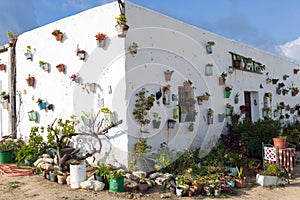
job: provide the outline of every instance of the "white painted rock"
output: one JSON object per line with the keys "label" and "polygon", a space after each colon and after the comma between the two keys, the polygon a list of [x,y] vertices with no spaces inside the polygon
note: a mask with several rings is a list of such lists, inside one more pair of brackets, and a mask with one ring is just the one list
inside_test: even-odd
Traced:
{"label": "white painted rock", "polygon": [[89,190],[94,189],[93,184],[91,180],[86,180],[88,181],[84,181],[80,183],[80,187],[83,189],[85,189]]}
{"label": "white painted rock", "polygon": [[136,171],[131,173],[133,174],[133,175],[139,178],[145,178],[147,174],[146,172],[142,171]]}
{"label": "white painted rock", "polygon": [[163,174],[158,172],[156,172],[149,175],[150,180],[151,179],[156,179],[158,177],[163,176]]}

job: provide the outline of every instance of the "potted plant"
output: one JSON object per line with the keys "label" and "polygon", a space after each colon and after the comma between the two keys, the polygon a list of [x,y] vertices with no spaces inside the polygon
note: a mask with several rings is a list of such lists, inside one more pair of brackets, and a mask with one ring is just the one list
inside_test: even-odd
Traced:
{"label": "potted plant", "polygon": [[94,175],[95,179],[106,184],[107,182],[108,177],[109,173],[109,168],[103,163],[99,165],[94,173]]}
{"label": "potted plant", "polygon": [[237,176],[235,178],[235,183],[236,187],[241,188],[245,187],[246,181],[246,177],[243,172],[243,168],[242,167],[238,168],[237,166]]}
{"label": "potted plant", "polygon": [[267,164],[266,162],[264,171],[260,172],[261,173],[256,174],[256,183],[262,186],[272,186],[283,185],[286,183],[285,180],[285,171],[279,166],[274,165],[276,164]]}
{"label": "potted plant", "polygon": [[13,154],[16,148],[16,145],[13,140],[5,140],[0,142],[0,163],[11,163],[13,159]]}
{"label": "potted plant", "polygon": [[226,108],[225,112],[226,116],[231,116],[233,111],[233,106],[229,103],[226,104]]}
{"label": "potted plant", "polygon": [[144,192],[148,190],[149,186],[147,182],[147,179],[145,177],[141,177],[140,179],[139,177],[138,185],[139,191]]}
{"label": "potted plant", "polygon": [[288,77],[289,79],[289,75],[285,74],[283,76],[283,80],[287,80]]}
{"label": "potted plant", "polygon": [[154,119],[152,121],[153,127],[154,129],[158,129],[160,126],[161,122],[161,118],[157,112],[153,112],[152,115]]}
{"label": "potted plant", "polygon": [[104,48],[105,46],[105,42],[107,35],[103,33],[99,33],[95,35],[97,41],[98,47]]}
{"label": "potted plant", "polygon": [[213,74],[213,64],[208,63],[207,65],[206,63],[205,70],[205,75],[208,76],[212,76]]}
{"label": "potted plant", "polygon": [[36,102],[38,105],[40,109],[41,110],[46,109],[47,104],[43,99],[39,98],[38,99]]}
{"label": "potted plant", "polygon": [[26,48],[26,51],[24,55],[26,56],[27,60],[31,60],[32,61],[33,60],[33,56],[31,47],[29,44]]}
{"label": "potted plant", "polygon": [[58,41],[62,42],[63,38],[63,34],[59,29],[55,29],[52,33],[53,37],[54,35],[57,42]]}
{"label": "potted plant", "polygon": [[299,70],[300,69],[294,68],[293,71],[294,74],[297,74]]}
{"label": "potted plant", "polygon": [[49,64],[48,63],[41,60],[40,62],[39,60],[39,65],[45,72],[49,72]]}
{"label": "potted plant", "polygon": [[126,37],[127,31],[128,33],[129,26],[126,24],[127,20],[125,15],[123,14],[119,14],[118,18],[117,16],[116,19],[116,23],[117,23],[115,27],[116,28],[118,37]]}
{"label": "potted plant", "polygon": [[207,112],[207,124],[213,124],[213,114],[214,112],[210,107]]}
{"label": "potted plant", "polygon": [[70,78],[72,82],[79,83],[80,81],[79,73],[75,74],[73,74],[68,78]]}
{"label": "potted plant", "polygon": [[140,91],[135,94],[136,98],[135,102],[135,106],[132,113],[136,121],[141,127],[141,132],[148,132],[147,127],[147,126],[151,121],[149,118],[149,111],[154,104],[155,99],[155,95],[153,94],[148,95],[150,96],[146,96],[146,95],[148,91],[144,88],[143,87]]}
{"label": "potted plant", "polygon": [[252,62],[253,62],[252,58],[248,57],[247,59],[246,57],[246,64],[245,68],[248,70],[251,70],[252,66]]}
{"label": "potted plant", "polygon": [[[5,71],[6,69],[6,65],[4,64],[0,64],[0,71]],[[1,58],[0,60],[1,62]]]}
{"label": "potted plant", "polygon": [[207,54],[212,54],[212,46],[216,45],[215,44],[215,42],[213,41],[208,41],[206,45],[206,50]]}
{"label": "potted plant", "polygon": [[238,104],[239,100],[240,93],[239,95],[238,91],[235,95],[234,99],[234,103],[237,104]]}
{"label": "potted plant", "polygon": [[243,56],[237,55],[236,56],[233,62],[233,67],[239,69],[241,68],[241,64],[243,59]]}
{"label": "potted plant", "polygon": [[28,86],[34,87],[35,81],[35,77],[30,75],[31,74],[29,74],[27,79],[26,79]]}
{"label": "potted plant", "polygon": [[84,50],[79,49],[81,48],[77,48],[76,52],[76,56],[78,56],[79,60],[85,60],[86,55],[86,51]]}
{"label": "potted plant", "polygon": [[224,85],[226,81],[227,73],[226,72],[222,72],[222,73],[219,78],[219,83],[220,85]]}
{"label": "potted plant", "polygon": [[274,147],[278,147],[280,149],[284,149],[286,148],[286,144],[287,136],[283,136],[282,133],[282,129],[280,133],[278,136],[279,137],[271,138],[273,139]]}
{"label": "potted plant", "polygon": [[291,94],[292,96],[296,96],[299,92],[299,88],[297,87],[292,87],[291,90]]}
{"label": "potted plant", "polygon": [[65,69],[64,64],[60,64],[56,66],[57,70],[60,72],[64,73],[65,71]]}
{"label": "potted plant", "polygon": [[122,169],[115,169],[117,170],[113,170],[109,171],[109,191],[114,192],[124,192],[124,183],[125,171]]}
{"label": "potted plant", "polygon": [[225,98],[229,98],[231,94],[232,87],[231,86],[227,86],[224,88],[225,92]]}
{"label": "potted plant", "polygon": [[188,128],[188,129],[191,133],[194,129],[194,123],[192,122],[190,122]]}
{"label": "potted plant", "polygon": [[32,121],[37,122],[38,120],[38,116],[36,111],[32,110],[28,112],[29,121]]}
{"label": "potted plant", "polygon": [[101,111],[104,115],[104,119],[105,125],[109,125],[110,124],[114,121],[113,118],[113,112],[107,107],[103,107],[100,109]]}

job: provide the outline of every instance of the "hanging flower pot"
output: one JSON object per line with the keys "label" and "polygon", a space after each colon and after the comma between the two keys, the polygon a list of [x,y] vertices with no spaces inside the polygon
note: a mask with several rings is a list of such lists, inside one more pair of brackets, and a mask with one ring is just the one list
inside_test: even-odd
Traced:
{"label": "hanging flower pot", "polygon": [[294,68],[293,71],[294,74],[297,74],[299,70],[299,69]]}
{"label": "hanging flower pot", "polygon": [[40,109],[41,110],[46,109],[47,105],[47,104],[48,103],[44,102],[45,101],[39,98],[36,103],[37,103]]}
{"label": "hanging flower pot", "polygon": [[37,121],[38,120],[38,116],[36,111],[33,110],[28,112],[29,121]]}
{"label": "hanging flower pot", "polygon": [[128,48],[129,53],[134,57],[136,55],[138,51],[138,44],[134,42],[133,42]]}
{"label": "hanging flower pot", "polygon": [[188,129],[191,133],[194,129],[194,124],[195,123],[191,122],[188,127]]}
{"label": "hanging flower pot", "polygon": [[70,77],[71,81],[76,82],[74,83],[79,83],[80,82],[79,73],[75,74],[72,74]]}
{"label": "hanging flower pot", "polygon": [[169,118],[167,122],[168,124],[168,128],[173,129],[175,127],[176,121],[177,120],[170,119]]}
{"label": "hanging flower pot", "polygon": [[218,116],[218,120],[219,122],[223,122],[226,116],[226,114],[225,113],[221,113],[221,115],[219,112]]}
{"label": "hanging flower pot", "polygon": [[166,81],[171,81],[171,78],[174,71],[172,70],[173,71],[168,70],[164,72],[165,76],[165,81],[168,82]]}
{"label": "hanging flower pot", "polygon": [[179,117],[179,108],[177,107],[178,108],[174,108],[173,111],[173,118],[176,119]]}
{"label": "hanging flower pot", "polygon": [[116,27],[118,37],[126,37],[127,31],[128,33],[129,26],[126,24],[127,20],[125,15],[123,14],[119,14],[119,15],[116,19],[117,26],[116,24],[115,29]]}
{"label": "hanging flower pot", "polygon": [[279,87],[276,88],[276,92],[279,96],[281,93],[281,88]]}
{"label": "hanging flower pot", "polygon": [[5,71],[6,69],[6,65],[4,64],[0,64],[0,71]]}
{"label": "hanging flower pot", "polygon": [[65,71],[65,69],[64,64],[60,64],[56,66],[57,70],[60,72],[64,73]]}
{"label": "hanging flower pot", "polygon": [[28,86],[34,87],[35,82],[35,78],[29,74],[27,79],[26,79]]}
{"label": "hanging flower pot", "polygon": [[58,41],[62,42],[63,38],[63,34],[60,30],[56,29],[52,32],[53,37],[54,35],[57,42]]}

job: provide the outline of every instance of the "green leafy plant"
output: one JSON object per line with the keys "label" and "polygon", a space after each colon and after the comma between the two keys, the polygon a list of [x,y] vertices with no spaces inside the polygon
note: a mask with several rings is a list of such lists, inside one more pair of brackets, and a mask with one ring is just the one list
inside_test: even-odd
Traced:
{"label": "green leafy plant", "polygon": [[140,139],[135,145],[135,153],[139,153],[144,154],[150,152],[150,151],[152,148],[152,146],[147,144],[147,140],[145,139]]}
{"label": "green leafy plant", "polygon": [[123,169],[115,169],[117,170],[113,170],[109,171],[109,178],[124,178],[126,173],[125,172]]}
{"label": "green leafy plant", "polygon": [[119,14],[118,18],[117,16],[116,19],[117,24],[121,25],[125,25],[127,21],[126,16],[123,14]]}
{"label": "green leafy plant", "polygon": [[138,92],[135,96],[136,96],[135,107],[133,111],[134,118],[141,126],[146,125],[150,123],[150,118],[149,120],[148,112],[151,108],[152,107],[155,100],[155,96],[154,94],[150,94],[147,98],[146,95],[147,91],[148,92],[144,87],[142,90]]}
{"label": "green leafy plant", "polygon": [[8,36],[12,39],[17,39],[19,35],[18,33],[15,33],[10,30],[9,29],[6,33],[7,37]]}
{"label": "green leafy plant", "polygon": [[103,163],[99,165],[95,172],[95,175],[100,176],[107,177],[109,174],[109,168]]}

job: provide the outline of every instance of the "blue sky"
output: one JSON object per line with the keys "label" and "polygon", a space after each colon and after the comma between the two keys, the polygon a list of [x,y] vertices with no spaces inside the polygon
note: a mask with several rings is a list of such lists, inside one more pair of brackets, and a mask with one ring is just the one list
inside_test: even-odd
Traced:
{"label": "blue sky", "polygon": [[[300,33],[300,0],[185,0],[131,0],[130,2],[161,13],[195,26],[222,36],[274,54],[288,57],[300,63]],[[6,43],[8,39],[5,34],[7,30],[12,30],[13,32],[22,33],[60,19],[109,2],[113,2],[116,0],[1,0],[0,9],[0,44]]]}

